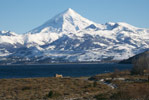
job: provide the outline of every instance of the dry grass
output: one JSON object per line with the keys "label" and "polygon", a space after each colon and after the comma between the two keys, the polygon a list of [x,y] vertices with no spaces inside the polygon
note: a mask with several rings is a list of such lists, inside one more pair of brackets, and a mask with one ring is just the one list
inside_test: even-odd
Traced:
{"label": "dry grass", "polygon": [[148,82],[144,83],[134,83],[136,82],[132,83],[126,83],[122,82],[118,83],[117,81],[117,84],[119,87],[113,95],[110,100],[149,100],[149,84]]}
{"label": "dry grass", "polygon": [[[77,98],[81,97],[86,98],[94,97],[94,95],[106,92],[110,90],[110,88],[105,85],[98,83],[94,87],[94,83],[86,80],[81,79],[67,78],[69,79],[61,78],[31,78],[26,79],[0,79],[0,100],[63,100],[67,98]],[[52,97],[50,92],[50,91],[52,91]]]}
{"label": "dry grass", "polygon": [[131,75],[131,72],[126,70],[127,71],[122,71],[110,73],[101,74],[94,76],[93,77],[98,80],[101,79],[110,78],[114,77],[112,78],[116,77],[120,77],[119,78],[121,77],[127,79],[133,80],[140,79],[148,79],[148,76],[142,75]]}
{"label": "dry grass", "polygon": [[[149,100],[149,83],[147,82],[137,82],[129,81],[131,82],[123,81],[110,81],[115,84],[119,87],[113,90],[109,87],[106,85],[99,82],[97,82],[86,80],[88,79],[84,77],[78,78],[55,78],[49,77],[51,78],[36,78],[16,79],[0,79],[0,100],[138,100],[136,99],[143,100]],[[147,79],[147,76],[130,75],[130,74],[129,70],[125,72],[120,72],[116,74],[116,77],[123,77],[127,79]],[[112,77],[114,76],[112,75],[116,73],[107,73],[108,74],[103,74],[95,76],[97,78],[101,78]],[[69,99],[71,98],[76,98],[74,99]]]}
{"label": "dry grass", "polygon": [[116,80],[110,81],[114,84],[118,87],[119,88],[117,88],[112,91],[105,93],[96,95],[97,100],[149,100],[149,82],[145,81],[147,82],[141,81],[133,81],[134,80],[142,79],[146,79],[147,81],[148,77],[149,76],[141,75],[131,75],[129,71],[122,71],[124,72],[111,73],[103,74],[94,76],[95,80],[96,78],[98,79],[105,78],[109,77],[107,78],[112,78],[113,76],[116,77],[122,77],[126,79],[132,80],[132,81],[123,81]]}

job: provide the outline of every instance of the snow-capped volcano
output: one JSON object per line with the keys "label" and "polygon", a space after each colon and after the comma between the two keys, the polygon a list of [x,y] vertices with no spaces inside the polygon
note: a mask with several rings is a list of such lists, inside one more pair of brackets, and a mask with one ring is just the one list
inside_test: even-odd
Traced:
{"label": "snow-capped volcano", "polygon": [[149,29],[139,28],[131,25],[124,22],[109,22],[105,24],[98,24],[87,19],[83,17],[71,9],[70,8],[65,11],[57,15],[42,25],[36,28],[25,34],[20,35],[14,34],[11,32],[3,32],[5,31],[0,32],[0,63],[5,63],[9,62],[14,63],[41,63],[62,62],[71,62],[94,61],[102,61],[121,60],[126,59],[137,54],[149,49]]}
{"label": "snow-capped volcano", "polygon": [[30,33],[45,33],[54,32],[58,33],[62,32],[69,33],[78,32],[76,31],[81,30],[88,26],[92,24],[97,24],[83,17],[70,8],[65,11],[53,17],[53,18],[46,22],[42,25],[30,31]]}

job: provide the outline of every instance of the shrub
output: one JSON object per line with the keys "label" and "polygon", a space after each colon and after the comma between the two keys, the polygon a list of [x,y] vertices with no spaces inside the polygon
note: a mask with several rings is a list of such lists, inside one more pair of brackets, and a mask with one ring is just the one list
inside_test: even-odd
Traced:
{"label": "shrub", "polygon": [[97,82],[95,80],[93,83],[93,87],[96,87],[97,86]]}
{"label": "shrub", "polygon": [[115,93],[111,96],[109,100],[149,100],[149,89],[148,85],[147,87],[148,83],[144,84],[141,84],[137,83],[131,86],[129,86],[125,88],[121,88]]}
{"label": "shrub", "polygon": [[100,94],[98,95],[97,95],[93,98],[96,98],[96,100],[109,100],[109,97],[108,99],[107,94]]}
{"label": "shrub", "polygon": [[145,55],[140,57],[139,58],[134,60],[133,63],[134,65],[132,69],[131,74],[136,74],[143,75],[144,74],[144,70],[148,70],[149,68],[149,57]]}
{"label": "shrub", "polygon": [[111,77],[112,79],[116,77],[120,76],[120,71],[117,69],[115,69],[113,73],[112,72]]}
{"label": "shrub", "polygon": [[50,98],[52,98],[53,94],[53,91],[50,91],[47,96]]}
{"label": "shrub", "polygon": [[61,93],[57,91],[52,91],[52,90],[48,93],[47,97],[50,98],[56,98],[62,95]]}
{"label": "shrub", "polygon": [[24,86],[23,88],[22,86],[22,91],[29,90],[32,88],[29,86]]}

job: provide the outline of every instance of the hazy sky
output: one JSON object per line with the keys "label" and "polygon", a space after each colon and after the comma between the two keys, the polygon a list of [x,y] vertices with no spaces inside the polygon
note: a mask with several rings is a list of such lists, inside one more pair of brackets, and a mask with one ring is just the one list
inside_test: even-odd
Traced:
{"label": "hazy sky", "polygon": [[49,19],[59,13],[62,12],[68,8],[71,8],[77,12],[84,17],[88,18],[90,20],[94,21],[94,22],[103,24],[107,22],[126,22],[135,26],[145,28],[149,28],[149,0],[0,0],[0,30],[8,30],[13,31],[17,33],[24,33],[42,24]]}

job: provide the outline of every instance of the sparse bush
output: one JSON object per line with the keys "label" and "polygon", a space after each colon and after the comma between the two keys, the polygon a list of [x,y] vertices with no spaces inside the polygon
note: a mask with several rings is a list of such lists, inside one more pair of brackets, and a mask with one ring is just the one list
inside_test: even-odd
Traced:
{"label": "sparse bush", "polygon": [[140,57],[139,58],[134,60],[133,62],[134,66],[133,64],[133,70],[132,68],[131,74],[136,74],[143,75],[144,74],[144,70],[148,70],[149,68],[149,57],[145,55]]}
{"label": "sparse bush", "polygon": [[47,96],[50,98],[52,98],[53,94],[53,91],[50,91]]}
{"label": "sparse bush", "polygon": [[115,69],[113,73],[111,75],[112,78],[118,77],[120,75],[120,71],[117,69]]}
{"label": "sparse bush", "polygon": [[127,88],[121,88],[115,93],[111,96],[109,100],[149,100],[149,87],[147,85],[149,84],[134,84],[134,85],[126,87]]}
{"label": "sparse bush", "polygon": [[48,93],[47,97],[50,98],[56,98],[62,95],[61,93],[57,91],[52,91],[52,90]]}
{"label": "sparse bush", "polygon": [[109,98],[107,96],[109,95],[105,94],[101,94],[97,95],[93,98],[96,98],[96,100],[109,100]]}
{"label": "sparse bush", "polygon": [[97,81],[94,81],[93,83],[93,87],[96,87],[97,85]]}
{"label": "sparse bush", "polygon": [[22,91],[29,90],[32,88],[29,86],[24,86],[23,88],[22,86]]}
{"label": "sparse bush", "polygon": [[118,91],[118,92],[113,94],[110,98],[110,100],[131,100],[131,98],[129,97],[127,92],[123,91]]}

